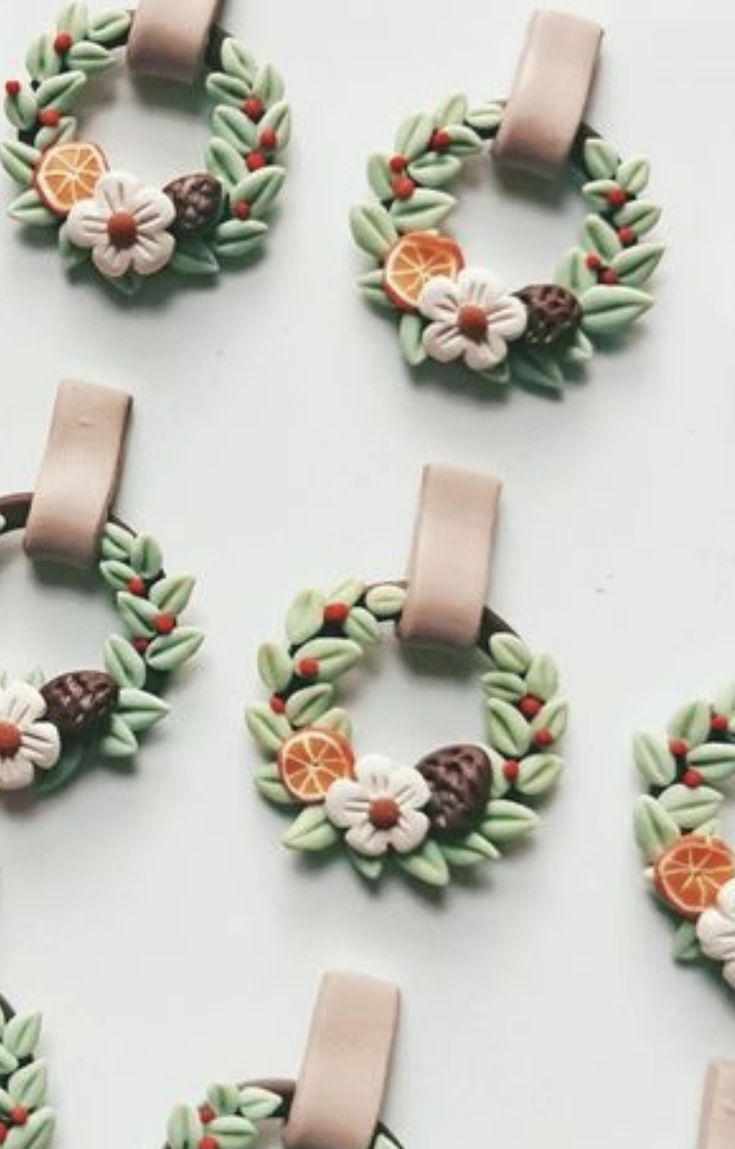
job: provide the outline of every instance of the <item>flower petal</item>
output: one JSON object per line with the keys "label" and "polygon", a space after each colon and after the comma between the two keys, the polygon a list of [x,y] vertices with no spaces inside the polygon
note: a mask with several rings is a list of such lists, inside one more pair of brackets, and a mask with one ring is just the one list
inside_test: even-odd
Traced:
{"label": "flower petal", "polygon": [[164,231],[156,235],[146,235],[140,234],[136,243],[132,249],[132,266],[138,274],[145,277],[155,274],[168,265],[173,255],[175,244],[174,237],[168,232]]}
{"label": "flower petal", "polygon": [[92,247],[106,239],[109,217],[109,213],[106,207],[93,198],[76,203],[67,217],[66,232],[72,243],[79,247],[86,248]]}
{"label": "flower petal", "polygon": [[457,291],[460,304],[471,304],[481,307],[489,313],[498,299],[502,296],[502,287],[500,279],[494,274],[484,269],[475,267],[462,269],[457,280]]}
{"label": "flower petal", "polygon": [[728,918],[718,908],[711,908],[703,913],[698,920],[696,928],[698,940],[705,955],[715,961],[735,961],[735,923]]}
{"label": "flower petal", "polygon": [[111,279],[123,277],[131,268],[133,261],[133,249],[118,249],[107,239],[93,247],[92,258],[97,270],[104,276]]}
{"label": "flower petal", "polygon": [[389,781],[389,793],[402,809],[420,809],[426,805],[430,799],[431,793],[428,783],[422,774],[414,768],[403,767],[395,769]]}
{"label": "flower petal", "polygon": [[355,768],[355,774],[358,781],[367,793],[368,797],[376,797],[385,796],[391,793],[391,778],[396,770],[394,763],[386,757],[381,755],[367,755],[358,761]]}
{"label": "flower petal", "polygon": [[335,826],[344,829],[366,822],[369,818],[370,804],[370,797],[364,786],[358,782],[350,780],[338,780],[332,784],[326,794],[325,805],[329,819]]}
{"label": "flower petal", "polygon": [[59,730],[52,722],[35,722],[23,732],[22,752],[30,761],[34,767],[46,770],[50,769],[56,765],[61,753],[61,744]]}
{"label": "flower petal", "polygon": [[425,284],[419,299],[419,310],[427,318],[431,320],[450,321],[456,317],[458,306],[457,283],[447,276],[437,276],[432,278]]}
{"label": "flower petal", "polygon": [[138,177],[122,172],[109,172],[102,176],[95,187],[95,199],[106,208],[108,216],[119,212],[133,212],[138,194],[143,186]]}
{"label": "flower petal", "polygon": [[367,857],[381,857],[388,852],[390,842],[389,833],[379,830],[366,820],[360,824],[352,827],[345,836],[345,841],[355,852]]}
{"label": "flower petal", "polygon": [[411,853],[422,845],[429,833],[430,823],[426,815],[416,810],[408,809],[402,814],[399,824],[389,832],[390,844],[397,853],[404,855]]}
{"label": "flower petal", "polygon": [[507,348],[505,342],[499,336],[492,339],[488,338],[481,341],[469,341],[464,354],[464,361],[469,368],[476,371],[486,371],[498,365],[507,356]]}
{"label": "flower petal", "polygon": [[44,698],[33,686],[23,681],[14,681],[2,693],[2,700],[0,704],[0,715],[17,725],[23,732],[36,720],[44,717],[47,708]]}
{"label": "flower petal", "polygon": [[135,218],[139,233],[145,235],[155,235],[167,229],[174,221],[176,214],[176,210],[172,200],[164,193],[156,189],[142,188],[136,197],[132,213]]}
{"label": "flower petal", "polygon": [[32,764],[23,754],[21,752],[13,758],[0,759],[0,791],[16,791],[26,789],[32,785],[34,780],[34,772]]}
{"label": "flower petal", "polygon": [[521,300],[513,296],[507,295],[497,301],[490,311],[489,320],[491,330],[508,340],[513,340],[521,337],[526,330],[528,319],[527,308]]}
{"label": "flower petal", "polygon": [[436,322],[429,325],[425,330],[423,336],[423,345],[429,356],[436,361],[442,363],[449,363],[461,357],[464,353],[469,342],[453,322]]}

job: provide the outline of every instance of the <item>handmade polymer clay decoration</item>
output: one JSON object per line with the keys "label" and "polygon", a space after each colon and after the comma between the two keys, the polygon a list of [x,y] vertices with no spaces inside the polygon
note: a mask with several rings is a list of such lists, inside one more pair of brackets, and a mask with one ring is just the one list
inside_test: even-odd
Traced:
{"label": "handmade polymer clay decoration", "polygon": [[675,958],[682,962],[710,962],[720,966],[726,982],[735,989],[735,854],[722,835],[720,816],[728,781],[735,773],[735,683],[712,702],[698,700],[681,707],[669,722],[665,738],[643,733],[636,736],[634,744],[635,761],[648,792],[638,800],[635,813],[635,834],[647,864],[646,875],[655,894],[671,913],[677,925],[674,947]]}
{"label": "handmade polymer clay decoration", "polygon": [[[317,1005],[301,1074],[298,1080],[259,1081],[252,1083],[217,1083],[210,1088],[200,1105],[179,1104],[170,1115],[164,1149],[250,1149],[268,1122],[280,1123],[286,1149],[309,1149],[317,1143],[325,1149],[400,1149],[399,1143],[379,1119],[398,1019],[399,997],[396,987],[355,974],[333,973],[325,977]],[[0,997],[0,1142],[10,1149],[47,1149],[53,1139],[57,1119],[47,1100],[48,1087],[46,1062],[37,1053],[43,1021],[39,1014],[17,1015],[6,1000]]]}
{"label": "handmade polymer clay decoration", "polygon": [[[5,112],[18,137],[1,145],[0,154],[5,168],[21,190],[8,212],[20,224],[56,232],[63,261],[69,270],[90,264],[103,279],[128,295],[136,293],[144,280],[168,268],[185,277],[215,277],[223,264],[245,259],[258,249],[269,231],[268,218],[286,180],[281,158],[289,140],[291,117],[281,78],[272,66],[258,63],[245,45],[213,25],[216,0],[143,0],[134,14],[124,9],[91,16],[85,3],[66,4],[53,28],[34,40],[26,56],[27,78],[6,81]],[[77,105],[94,87],[94,76],[116,64],[121,49],[127,49],[127,63],[135,73],[191,84],[197,83],[204,63],[213,134],[206,151],[206,169],[172,179],[163,189],[112,164],[98,144],[78,138]]]}
{"label": "handmade polymer clay decoration", "polygon": [[129,760],[137,754],[142,735],[166,716],[169,708],[163,697],[170,675],[190,659],[203,643],[202,631],[182,625],[182,617],[194,590],[194,578],[165,574],[162,551],[152,536],[137,534],[111,512],[122,462],[125,434],[131,402],[125,393],[69,381],[60,388],[47,450],[35,493],[0,497],[0,537],[24,529],[24,548],[32,559],[95,569],[114,594],[120,629],[104,646],[104,670],[71,671],[48,680],[40,670],[23,679],[0,679],[0,791],[31,790],[38,794],[55,790],[72,778],[93,755]]}
{"label": "handmade polymer clay decoration", "polygon": [[[446,467],[428,467],[425,473],[422,506],[408,581],[369,584],[359,579],[348,580],[325,594],[311,589],[298,595],[287,613],[285,643],[267,643],[259,650],[258,669],[271,698],[248,709],[247,725],[269,761],[256,770],[255,783],[262,796],[293,817],[283,843],[292,850],[319,853],[341,847],[362,877],[376,882],[390,863],[428,887],[445,887],[453,871],[499,858],[504,849],[528,835],[539,824],[535,803],[555,787],[564,766],[557,747],[567,723],[567,705],[557,697],[558,673],[551,657],[533,652],[485,603],[490,567],[490,550],[501,485],[494,479]],[[389,627],[405,642],[429,642],[476,652],[487,724],[485,740],[433,750],[416,764],[401,763],[384,754],[355,752],[350,716],[338,703],[338,682],[366,657]]]}
{"label": "handmade polymer clay decoration", "polygon": [[[648,236],[660,219],[661,209],[645,196],[651,170],[645,159],[621,159],[618,150],[582,122],[601,39],[601,29],[585,20],[562,13],[542,11],[535,14],[513,91],[507,103],[471,104],[463,94],[450,95],[434,112],[413,115],[399,127],[392,152],[373,155],[368,162],[368,181],[377,201],[356,205],[351,216],[353,238],[374,265],[358,282],[367,299],[397,316],[401,351],[413,368],[429,360],[442,364],[462,363],[483,381],[503,385],[512,382],[542,391],[560,392],[566,377],[590,361],[596,348],[625,333],[654,303],[646,287],[665,250]],[[581,189],[581,196],[590,209],[578,240],[561,261],[552,281],[507,289],[495,271],[469,264],[457,240],[438,230],[458,202],[449,191],[471,158],[489,152],[500,163],[554,178],[563,170]]]}

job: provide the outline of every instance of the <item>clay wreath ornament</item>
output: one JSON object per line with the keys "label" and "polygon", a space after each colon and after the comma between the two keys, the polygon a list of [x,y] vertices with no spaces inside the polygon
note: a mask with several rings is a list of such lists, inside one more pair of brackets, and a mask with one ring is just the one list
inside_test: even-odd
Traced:
{"label": "clay wreath ornament", "polygon": [[635,834],[646,861],[646,877],[652,890],[676,923],[674,954],[677,961],[719,967],[727,983],[735,990],[735,853],[722,836],[721,816],[727,786],[735,771],[735,683],[712,702],[699,700],[686,704],[672,717],[664,738],[649,734],[637,734],[634,745],[636,766],[648,789],[635,806]]}
{"label": "clay wreath ornament", "polygon": [[257,252],[269,232],[269,218],[284,185],[283,153],[289,141],[292,121],[281,78],[272,66],[258,63],[244,44],[215,27],[208,31],[205,59],[205,93],[211,105],[212,136],[206,149],[206,169],[172,179],[163,189],[110,163],[99,144],[79,138],[76,110],[79,100],[94,89],[94,76],[113,67],[124,48],[129,50],[139,14],[122,10],[91,16],[85,4],[75,2],[62,9],[54,29],[35,39],[26,55],[26,78],[10,78],[5,85],[5,113],[17,136],[1,145],[0,154],[4,167],[21,190],[8,209],[11,217],[24,226],[56,233],[62,260],[69,271],[87,266],[126,296],[137,293],[144,281],[168,269],[181,276],[208,279],[216,278],[223,264],[237,264]]}
{"label": "clay wreath ornament", "polygon": [[[373,264],[358,282],[367,300],[397,317],[400,348],[407,363],[414,369],[429,361],[443,365],[461,364],[480,381],[505,387],[511,382],[549,393],[561,393],[566,379],[590,362],[596,350],[625,334],[654,304],[649,284],[665,248],[650,238],[662,211],[647,195],[651,167],[645,159],[622,159],[617,149],[582,122],[601,37],[601,28],[563,13],[541,11],[532,19],[528,45],[509,101],[473,104],[462,94],[450,95],[434,112],[414,114],[399,127],[392,150],[370,156],[366,176],[375,199],[358,204],[350,213],[353,239]],[[496,270],[474,265],[453,237],[440,230],[458,202],[450,190],[473,157],[487,154],[506,165],[575,183],[589,211],[576,244],[564,256],[551,280],[514,288],[506,287]]]}

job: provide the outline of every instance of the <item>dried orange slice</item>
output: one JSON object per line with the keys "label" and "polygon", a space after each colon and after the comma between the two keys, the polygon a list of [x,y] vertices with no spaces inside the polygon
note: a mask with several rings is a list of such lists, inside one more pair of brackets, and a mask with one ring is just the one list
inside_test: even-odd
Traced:
{"label": "dried orange slice", "polygon": [[681,916],[694,920],[714,904],[721,888],[735,877],[735,856],[729,845],[720,839],[690,834],[679,839],[664,852],[655,864],[654,882],[657,893]]}
{"label": "dried orange slice", "polygon": [[416,232],[405,235],[394,244],[387,257],[385,265],[384,289],[392,301],[399,309],[409,311],[417,307],[422,290],[429,280],[441,275],[455,278],[465,265],[463,253],[455,241],[447,237],[425,232]]}
{"label": "dried orange slice", "polygon": [[76,203],[91,198],[102,175],[108,171],[108,163],[103,153],[96,145],[80,142],[69,142],[53,146],[44,153],[35,173],[34,181],[37,192],[46,206],[56,215],[65,218]]}
{"label": "dried orange slice", "polygon": [[350,743],[341,735],[333,731],[311,727],[296,733],[285,742],[278,755],[278,765],[282,780],[292,797],[306,805],[318,804],[324,800],[329,789],[337,780],[353,778],[355,757]]}

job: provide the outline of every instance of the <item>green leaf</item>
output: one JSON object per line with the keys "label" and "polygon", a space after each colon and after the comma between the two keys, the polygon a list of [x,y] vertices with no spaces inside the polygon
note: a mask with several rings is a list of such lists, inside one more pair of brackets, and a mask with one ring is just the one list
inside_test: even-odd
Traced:
{"label": "green leaf", "polygon": [[505,756],[512,759],[520,758],[528,751],[531,741],[531,728],[521,713],[513,706],[498,698],[490,698],[487,705],[488,711],[488,738],[492,747]]}
{"label": "green leaf", "polygon": [[619,253],[613,261],[612,266],[618,276],[619,280],[623,285],[638,286],[642,285],[650,279],[660,262],[665,250],[664,245],[644,244],[638,244]]}
{"label": "green leaf", "polygon": [[320,682],[331,682],[351,669],[361,658],[363,654],[361,647],[356,643],[348,639],[332,638],[316,638],[306,643],[299,652],[299,660],[315,660],[319,665],[318,677]]}
{"label": "green leaf", "polygon": [[40,82],[57,74],[62,70],[62,59],[55,50],[54,45],[55,36],[46,34],[36,38],[32,43],[26,55],[26,66],[32,81]]}
{"label": "green leaf", "polygon": [[227,140],[215,138],[210,141],[207,150],[206,164],[208,172],[216,178],[226,188],[228,192],[232,192],[247,174],[248,170],[244,158],[233,144]]}
{"label": "green leaf", "polygon": [[13,1128],[7,1138],[4,1149],[47,1149],[51,1142],[55,1131],[56,1117],[50,1108],[43,1108],[30,1115],[25,1125]]}
{"label": "green leaf", "polygon": [[102,13],[91,20],[87,35],[90,40],[105,45],[115,43],[124,39],[129,32],[132,22],[132,15],[126,10],[115,10]]}
{"label": "green leaf", "polygon": [[250,94],[250,87],[245,81],[238,77],[220,72],[214,72],[209,74],[206,80],[206,89],[208,97],[217,104],[219,109],[226,106],[240,109]]}
{"label": "green leaf", "polygon": [[380,205],[372,204],[363,204],[353,207],[350,216],[350,223],[353,237],[358,246],[368,254],[379,260],[384,259],[398,238],[398,232],[390,213]]}
{"label": "green leaf", "polygon": [[670,739],[685,741],[691,748],[706,741],[710,732],[711,711],[708,703],[703,701],[694,701],[683,706],[674,714],[667,726],[667,732]]}
{"label": "green leaf", "polygon": [[99,72],[108,68],[115,62],[114,54],[102,45],[88,40],[76,42],[72,47],[67,57],[68,63],[71,67],[87,75]]}
{"label": "green leaf", "polygon": [[555,282],[579,296],[597,283],[597,278],[594,272],[587,265],[587,254],[582,248],[573,248],[566,255],[557,269],[555,276]]}
{"label": "green leaf", "polygon": [[559,362],[550,348],[538,347],[519,343],[510,348],[510,367],[513,378],[518,382],[527,386],[558,393],[563,389],[564,376]]}
{"label": "green leaf", "polygon": [[609,205],[609,194],[620,190],[620,186],[615,179],[602,179],[600,180],[595,180],[585,184],[582,189],[582,195],[586,202],[599,211],[603,211],[607,209]]}
{"label": "green leaf", "polygon": [[409,168],[409,174],[412,179],[423,186],[431,188],[442,187],[452,182],[462,170],[462,164],[460,159],[449,153],[435,153],[431,152],[412,163]]}
{"label": "green leaf", "polygon": [[148,535],[138,535],[134,540],[131,546],[130,557],[130,564],[143,579],[150,579],[158,577],[162,570],[163,564],[163,557],[161,549],[155,539]]}
{"label": "green leaf", "polygon": [[259,219],[269,211],[282,190],[286,177],[286,172],[284,168],[276,166],[270,166],[248,175],[236,185],[232,193],[232,200],[235,204],[244,201],[250,206],[252,216]]}
{"label": "green leaf", "polygon": [[319,853],[332,847],[338,843],[340,839],[339,833],[329,822],[325,808],[321,806],[305,808],[292,824],[283,839],[283,844],[290,849],[311,853]]}
{"label": "green leaf", "polygon": [[492,671],[482,676],[482,684],[485,691],[490,698],[497,698],[509,703],[518,703],[528,692],[525,681],[518,675],[505,671]]}
{"label": "green leaf", "polygon": [[239,1104],[239,1109],[241,1113],[252,1121],[257,1122],[265,1121],[279,1114],[283,1107],[283,1100],[279,1095],[262,1087],[248,1086],[240,1091]]}
{"label": "green leaf", "polygon": [[701,959],[702,953],[697,934],[696,922],[685,921],[680,923],[676,931],[672,948],[675,961],[682,963],[690,963]]}
{"label": "green leaf", "polygon": [[564,768],[564,761],[559,757],[552,754],[536,754],[522,760],[516,787],[520,793],[530,797],[540,797],[545,795],[555,787]]}
{"label": "green leaf", "polygon": [[489,654],[498,669],[522,675],[528,671],[532,661],[532,655],[529,649],[521,639],[509,633],[494,634],[489,643]]}
{"label": "green leaf", "polygon": [[476,131],[491,134],[496,133],[501,124],[504,111],[502,105],[495,103],[487,103],[470,109],[466,116],[466,123]]}
{"label": "green leaf", "polygon": [[321,729],[326,729],[334,731],[340,734],[348,740],[352,738],[352,723],[347,711],[341,708],[334,708],[329,710],[318,719],[315,725]]}
{"label": "green leaf", "polygon": [[85,86],[87,82],[86,77],[83,72],[77,70],[62,73],[56,76],[51,77],[42,82],[36,92],[36,98],[40,109],[53,107],[61,111],[70,111],[78,94]]}
{"label": "green leaf", "polygon": [[39,1012],[27,1015],[16,1014],[7,1024],[4,1031],[3,1042],[5,1049],[19,1061],[23,1061],[34,1054],[40,1039],[42,1027],[42,1016]]}
{"label": "green leaf", "polygon": [[105,668],[118,686],[122,688],[142,688],[145,684],[147,673],[145,662],[141,656],[134,648],[128,639],[121,636],[113,636],[108,641],[105,647],[104,658]]}
{"label": "green leaf", "polygon": [[484,145],[482,139],[472,127],[465,125],[455,124],[446,129],[451,142],[446,152],[452,157],[465,158],[477,154],[483,150]]}
{"label": "green leaf", "polygon": [[615,229],[609,223],[595,215],[590,215],[585,221],[583,231],[583,241],[587,250],[591,250],[597,253],[606,261],[611,261],[622,249],[622,244]]}
{"label": "green leaf", "polygon": [[363,579],[352,578],[348,578],[339,583],[337,586],[331,589],[327,596],[329,603],[339,603],[351,608],[356,605],[364,594],[366,589],[366,585]]}
{"label": "green leaf", "polygon": [[504,799],[493,799],[488,803],[486,819],[482,827],[482,832],[493,844],[501,846],[513,843],[533,832],[539,823],[538,816],[530,809],[520,803]]}
{"label": "green leaf", "polygon": [[468,101],[465,95],[460,93],[454,93],[442,102],[437,109],[433,118],[434,123],[437,128],[446,128],[454,124],[462,124],[467,116],[469,107]]}
{"label": "green leaf", "polygon": [[315,723],[331,707],[334,697],[334,687],[328,682],[306,687],[294,693],[287,702],[286,713],[291,724],[297,728],[307,727]]}
{"label": "green leaf", "polygon": [[382,267],[379,267],[361,276],[357,282],[360,290],[367,301],[371,304],[393,312],[397,309],[394,302],[385,291],[385,275]]}
{"label": "green leaf", "polygon": [[654,862],[681,835],[677,823],[656,799],[646,795],[639,798],[635,809],[634,824],[636,841],[649,862]]}
{"label": "green leaf", "polygon": [[474,833],[458,841],[440,843],[442,854],[449,865],[456,868],[470,868],[491,860],[497,860],[500,856],[500,852],[482,834]]}
{"label": "green leaf", "polygon": [[202,646],[205,636],[201,630],[192,628],[179,627],[170,635],[156,638],[149,647],[145,657],[147,665],[154,670],[163,673],[170,673],[177,670],[194,656]]}
{"label": "green leaf", "polygon": [[131,636],[139,638],[151,638],[155,633],[155,624],[160,612],[156,606],[146,599],[122,591],[117,594],[117,608],[122,622]]}
{"label": "green leaf", "polygon": [[130,531],[114,523],[108,522],[103,533],[101,550],[103,558],[129,561],[135,537]]}
{"label": "green leaf", "polygon": [[200,236],[192,236],[185,238],[178,238],[171,264],[172,270],[185,276],[213,277],[219,274],[220,268],[219,262],[206,239]]}
{"label": "green leaf", "polygon": [[243,80],[250,86],[253,82],[257,67],[256,61],[242,42],[229,36],[224,42],[221,51],[221,67],[229,74]]}
{"label": "green leaf", "polygon": [[735,745],[720,743],[707,743],[694,748],[687,756],[687,765],[696,768],[707,782],[715,784],[722,783],[735,774]]}
{"label": "green leaf", "polygon": [[258,127],[260,133],[274,131],[276,138],[276,149],[280,151],[285,149],[290,141],[292,128],[292,115],[290,107],[285,101],[279,100],[270,107],[263,117]]}
{"label": "green leaf", "polygon": [[10,140],[0,145],[0,158],[5,169],[16,182],[24,186],[31,186],[33,179],[34,171],[41,157],[41,151],[18,141]]}
{"label": "green leaf", "polygon": [[118,714],[113,714],[110,720],[108,733],[102,738],[99,749],[102,755],[115,759],[128,759],[136,755],[139,748],[137,738],[123,717]]}
{"label": "green leaf", "polygon": [[426,188],[417,188],[408,201],[396,200],[391,207],[391,216],[396,227],[400,233],[431,230],[435,228],[450,214],[456,203],[455,197],[445,192]]}
{"label": "green leaf", "polygon": [[37,772],[33,785],[33,793],[40,797],[51,795],[65,787],[74,776],[81,770],[88,748],[85,742],[77,740],[63,747],[61,756],[52,770]]}
{"label": "green leaf", "polygon": [[40,1109],[45,1100],[47,1088],[47,1071],[46,1064],[42,1059],[31,1063],[13,1074],[8,1083],[7,1090],[14,1102],[18,1105],[30,1110]]}
{"label": "green leaf", "polygon": [[319,632],[324,622],[325,597],[316,590],[309,589],[299,593],[289,609],[286,622],[286,630],[289,641],[294,645],[299,645]]}
{"label": "green leaf", "polygon": [[268,106],[282,99],[285,92],[284,82],[274,67],[268,64],[263,64],[257,70],[253,82],[253,94],[259,98]]}
{"label": "green leaf", "polygon": [[59,225],[59,219],[43,203],[35,188],[30,188],[12,201],[8,209],[8,213],[11,218],[25,226],[40,227],[54,227]]}
{"label": "green leaf", "polygon": [[216,1141],[220,1149],[247,1149],[256,1138],[256,1128],[247,1118],[236,1115],[217,1117],[208,1127],[208,1130]]}
{"label": "green leaf", "polygon": [[131,581],[136,577],[136,573],[131,566],[126,563],[116,560],[103,560],[99,565],[100,572],[105,582],[116,592],[125,590]]}
{"label": "green leaf", "polygon": [[568,704],[561,700],[554,700],[547,703],[534,719],[531,725],[531,732],[534,737],[543,732],[550,734],[555,742],[561,738],[566,730],[568,719]]}
{"label": "green leaf", "polygon": [[661,787],[670,785],[676,779],[676,762],[667,745],[652,735],[642,733],[635,736],[633,746],[634,760],[643,779],[648,785]]}
{"label": "green leaf", "polygon": [[293,732],[289,722],[283,715],[275,714],[267,704],[258,704],[246,710],[246,724],[252,736],[267,753],[277,753]]}
{"label": "green leaf", "polygon": [[541,654],[534,657],[526,676],[526,688],[528,693],[543,701],[551,699],[558,689],[559,681],[558,671],[554,660],[547,654]]}
{"label": "green leaf", "polygon": [[693,789],[681,784],[670,786],[658,799],[660,805],[669,815],[680,829],[693,831],[718,816],[724,797],[717,791],[709,787],[703,786]]}
{"label": "green leaf", "polygon": [[645,201],[637,200],[627,204],[615,214],[615,223],[618,228],[631,227],[639,238],[647,234],[656,227],[662,214],[660,207]]}
{"label": "green leaf", "polygon": [[166,577],[160,580],[150,589],[150,600],[160,611],[177,615],[182,614],[190,602],[197,581],[192,576],[186,575]]}
{"label": "green leaf", "polygon": [[420,366],[427,358],[427,353],[423,340],[425,321],[419,314],[406,313],[401,316],[399,324],[399,343],[404,360],[412,367]]}
{"label": "green leaf", "polygon": [[402,612],[405,605],[407,593],[406,588],[394,585],[387,584],[380,586],[373,587],[368,593],[365,600],[367,608],[379,619],[390,619],[398,617]]}
{"label": "green leaf", "polygon": [[292,807],[297,804],[281,780],[277,766],[270,764],[256,768],[254,779],[256,787],[262,796],[273,804],[284,807]]}
{"label": "green leaf", "polygon": [[273,692],[281,691],[287,687],[294,673],[293,661],[287,651],[277,644],[273,643],[262,644],[258,653],[258,668],[261,679],[267,688]]}
{"label": "green leaf", "polygon": [[5,114],[11,125],[21,130],[28,130],[35,126],[38,113],[38,103],[34,91],[24,83],[17,94],[12,96],[8,95],[5,100],[4,105]]}
{"label": "green leaf", "polygon": [[434,123],[430,116],[420,113],[407,118],[400,127],[397,133],[395,143],[395,149],[398,154],[404,156],[409,162],[414,160],[428,149],[434,130]]}
{"label": "green leaf", "polygon": [[370,883],[376,883],[381,878],[385,868],[385,863],[383,858],[368,858],[361,855],[352,850],[348,850],[348,856],[351,863],[360,876]]}
{"label": "green leaf", "polygon": [[133,733],[138,734],[146,731],[160,722],[168,715],[170,708],[167,703],[152,693],[132,688],[125,688],[120,691],[117,705],[117,709],[127,726]]}
{"label": "green leaf", "polygon": [[572,341],[565,346],[563,353],[564,361],[574,366],[583,366],[591,360],[594,354],[594,346],[590,340],[580,328],[576,332]]}
{"label": "green leaf", "polygon": [[632,196],[638,196],[647,187],[650,177],[650,164],[644,158],[634,158],[621,164],[616,175],[618,183]]}
{"label": "green leaf", "polygon": [[207,1092],[207,1101],[218,1116],[237,1114],[240,1104],[240,1091],[238,1085],[227,1085],[217,1084],[210,1087]]}
{"label": "green leaf", "polygon": [[221,259],[241,259],[250,255],[260,247],[268,231],[268,226],[262,221],[253,219],[248,221],[230,220],[218,226],[215,234],[214,251]]}
{"label": "green leaf", "polygon": [[344,630],[346,637],[356,642],[363,647],[370,647],[380,642],[383,637],[379,623],[370,611],[362,607],[353,607],[344,624]]}
{"label": "green leaf", "polygon": [[56,26],[58,32],[67,32],[76,40],[81,39],[86,36],[89,23],[87,3],[73,2],[64,6],[58,16]]}
{"label": "green leaf", "polygon": [[653,298],[639,289],[626,286],[598,286],[590,289],[583,296],[581,301],[584,312],[583,329],[591,335],[614,336],[618,335],[653,307]]}
{"label": "green leaf", "polygon": [[180,1105],[173,1112],[169,1121],[167,1132],[168,1149],[198,1149],[198,1145],[204,1134],[204,1129],[196,1109],[187,1105]]}
{"label": "green leaf", "polygon": [[66,116],[62,118],[56,127],[43,127],[36,137],[36,146],[44,152],[54,145],[68,142],[76,138],[78,122],[74,116]]}
{"label": "green leaf", "polygon": [[432,888],[441,889],[445,888],[449,885],[451,878],[449,866],[439,845],[435,841],[427,840],[422,849],[407,855],[396,855],[398,863],[403,870],[416,880]]}
{"label": "green leaf", "polygon": [[388,157],[383,154],[375,153],[369,157],[367,168],[368,181],[371,188],[379,199],[384,200],[391,199],[393,192],[393,176],[390,166]]}
{"label": "green leaf", "polygon": [[19,1064],[18,1059],[0,1044],[0,1076],[4,1077],[8,1077],[17,1069]]}
{"label": "green leaf", "polygon": [[620,161],[616,150],[600,138],[587,139],[584,146],[583,160],[586,171],[592,179],[613,179],[616,175]]}
{"label": "green leaf", "polygon": [[735,713],[735,682],[731,682],[717,697],[714,702],[714,712],[731,718]]}

